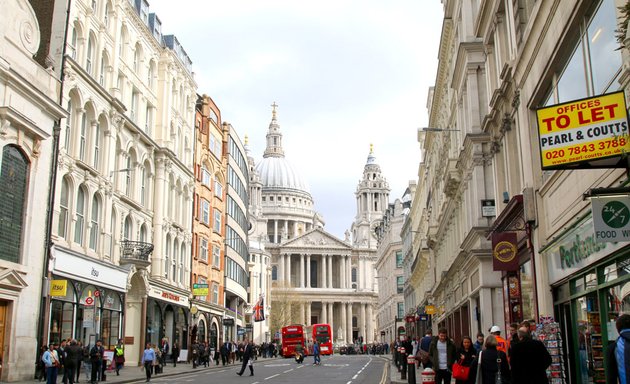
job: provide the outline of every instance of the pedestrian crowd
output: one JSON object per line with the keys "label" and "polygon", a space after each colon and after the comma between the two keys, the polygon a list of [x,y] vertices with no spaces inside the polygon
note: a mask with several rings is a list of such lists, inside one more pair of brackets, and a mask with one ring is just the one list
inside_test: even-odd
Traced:
{"label": "pedestrian crowd", "polygon": [[440,328],[436,337],[429,329],[424,337],[413,340],[409,337],[404,341],[397,341],[392,347],[393,358],[400,370],[406,367],[404,359],[406,355],[416,356],[417,368],[431,368],[435,374],[435,384],[450,384],[453,378],[457,384],[510,384],[549,383],[546,370],[552,364],[551,356],[542,342],[532,337],[530,323],[526,321],[520,324],[511,324],[509,339],[502,338],[500,327],[495,325],[488,330],[490,334],[486,337],[480,332],[475,341],[469,336],[464,336],[459,346],[449,337],[446,328]]}

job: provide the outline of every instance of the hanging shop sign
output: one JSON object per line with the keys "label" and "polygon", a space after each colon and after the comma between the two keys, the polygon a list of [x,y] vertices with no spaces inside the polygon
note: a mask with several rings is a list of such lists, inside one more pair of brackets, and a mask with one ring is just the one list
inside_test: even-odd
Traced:
{"label": "hanging shop sign", "polygon": [[234,319],[232,318],[225,318],[222,320],[222,324],[225,326],[234,326]]}
{"label": "hanging shop sign", "polygon": [[609,242],[630,241],[630,196],[625,196],[624,195],[611,197],[595,197],[591,198],[591,205],[593,217],[594,232],[596,242],[602,243]]}
{"label": "hanging shop sign", "polygon": [[495,200],[493,199],[484,199],[482,200],[481,201],[481,209],[482,217],[495,217],[496,215],[496,207]]}
{"label": "hanging shop sign", "polygon": [[[630,133],[628,125],[624,92],[622,91],[590,98],[582,99],[538,109],[537,116],[542,170],[603,167],[607,168],[621,166],[621,157],[630,151]],[[613,161],[593,164],[593,160],[600,160],[609,158]]]}
{"label": "hanging shop sign", "polygon": [[425,312],[427,315],[431,315],[435,314],[436,310],[434,305],[427,305],[425,308]]}
{"label": "hanging shop sign", "polygon": [[50,296],[53,297],[65,297],[67,293],[67,285],[68,281],[66,280],[51,280],[50,291]]}
{"label": "hanging shop sign", "polygon": [[519,268],[517,236],[516,232],[492,232],[492,239],[493,261],[493,271],[515,271]]}

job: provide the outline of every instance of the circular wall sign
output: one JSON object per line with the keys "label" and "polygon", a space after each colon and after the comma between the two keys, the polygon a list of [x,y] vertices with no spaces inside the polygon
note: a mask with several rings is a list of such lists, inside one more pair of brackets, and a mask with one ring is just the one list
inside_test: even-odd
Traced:
{"label": "circular wall sign", "polygon": [[94,301],[92,297],[87,297],[85,300],[85,304],[89,306],[93,305]]}
{"label": "circular wall sign", "polygon": [[627,225],[630,220],[630,211],[626,205],[622,201],[613,200],[606,203],[602,209],[602,216],[604,223],[612,228],[621,228]]}

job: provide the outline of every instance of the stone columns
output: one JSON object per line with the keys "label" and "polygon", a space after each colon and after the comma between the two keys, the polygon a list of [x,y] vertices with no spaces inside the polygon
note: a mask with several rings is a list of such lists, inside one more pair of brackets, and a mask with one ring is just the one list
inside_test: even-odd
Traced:
{"label": "stone columns", "polygon": [[306,305],[306,320],[305,324],[308,325],[312,325],[311,322],[311,310],[312,302],[307,302]]}
{"label": "stone columns", "polygon": [[311,288],[311,262],[310,254],[307,254],[306,261],[306,282],[307,282],[306,286],[309,288]]}
{"label": "stone columns", "polygon": [[283,239],[281,240],[287,240],[289,238],[288,229],[288,220],[284,220],[283,231]]}
{"label": "stone columns", "polygon": [[326,276],[326,269],[327,271],[326,264],[326,255],[322,255],[322,288],[328,288],[326,285],[326,281],[327,283],[328,279]]}
{"label": "stone columns", "polygon": [[328,307],[328,303],[324,302],[322,302],[322,305],[321,318],[319,321],[319,323],[327,323],[328,314],[327,311]]}
{"label": "stone columns", "polygon": [[366,328],[366,304],[361,302],[360,307],[360,316],[359,327],[360,325],[359,334],[361,336],[363,336],[364,342],[367,340],[366,333],[367,335]]}
{"label": "stone columns", "polygon": [[348,288],[352,288],[352,258],[350,254],[347,258],[346,275],[347,280],[348,284]]}
{"label": "stone columns", "polygon": [[339,338],[341,335],[343,338],[345,343],[348,343],[347,338],[347,331],[348,327],[347,316],[347,306],[346,304],[342,302],[341,305],[341,321],[340,328],[342,333],[336,337]]}
{"label": "stone columns", "polygon": [[304,303],[300,303],[300,316],[299,320],[300,324],[306,324],[305,317],[305,308],[306,304]]}
{"label": "stone columns", "polygon": [[341,289],[345,289],[347,288],[346,271],[346,263],[347,263],[346,259],[347,259],[346,255],[341,255],[340,262],[340,287]]}
{"label": "stone columns", "polygon": [[327,261],[328,272],[327,276],[329,284],[328,283],[328,288],[333,288],[333,283],[332,268],[332,264],[333,258],[332,260],[332,255],[327,255],[328,263]]}
{"label": "stone columns", "polygon": [[287,264],[286,262],[287,270],[287,275],[286,279],[288,284],[288,286],[292,286],[291,279],[291,254],[286,254],[287,258]]}
{"label": "stone columns", "polygon": [[285,280],[284,274],[285,264],[284,254],[280,254],[278,257],[278,263],[277,261],[278,271],[278,281],[282,282],[283,281]]}
{"label": "stone columns", "polygon": [[367,307],[367,329],[366,342],[369,343],[373,343],[374,341],[374,330],[373,311],[372,304],[368,302]]}
{"label": "stone columns", "polygon": [[274,220],[274,232],[273,243],[278,243],[278,221],[276,220]]}
{"label": "stone columns", "polygon": [[334,302],[330,302],[329,305],[329,311],[328,309],[329,314],[329,318],[327,323],[330,324],[331,328],[331,330],[334,330]]}
{"label": "stone columns", "polygon": [[347,322],[347,331],[346,342],[348,343],[352,343],[353,341],[353,336],[352,317],[353,319],[352,303],[348,303],[347,306],[347,317],[348,315]]}
{"label": "stone columns", "polygon": [[304,270],[304,254],[300,254],[300,269],[299,267],[300,275],[300,287],[303,288],[305,287]]}

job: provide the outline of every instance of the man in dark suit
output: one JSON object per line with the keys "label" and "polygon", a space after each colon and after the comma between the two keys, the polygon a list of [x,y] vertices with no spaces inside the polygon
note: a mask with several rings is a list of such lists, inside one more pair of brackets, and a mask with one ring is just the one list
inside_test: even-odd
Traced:
{"label": "man in dark suit", "polygon": [[541,341],[532,339],[530,335],[528,327],[520,327],[517,332],[519,341],[511,348],[510,362],[511,366],[512,384],[525,384],[536,383],[543,384],[548,383],[546,370],[550,365],[552,361],[551,357],[547,349]]}
{"label": "man in dark suit", "polygon": [[240,372],[236,373],[240,376],[242,375],[245,370],[245,366],[249,366],[250,372],[250,376],[254,376],[253,363],[253,358],[254,358],[253,354],[254,352],[253,347],[253,343],[250,339],[249,342],[246,338],[245,342],[247,343],[243,353],[242,360],[242,366]]}
{"label": "man in dark suit", "polygon": [[90,353],[90,360],[92,365],[91,376],[91,384],[96,384],[98,377],[100,371],[101,373],[102,360],[103,362],[104,349],[102,346],[102,340],[97,340],[96,344],[91,348]]}

